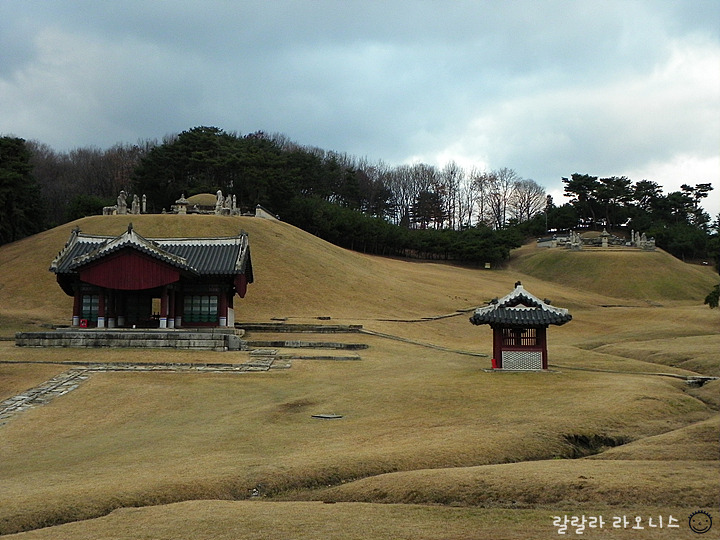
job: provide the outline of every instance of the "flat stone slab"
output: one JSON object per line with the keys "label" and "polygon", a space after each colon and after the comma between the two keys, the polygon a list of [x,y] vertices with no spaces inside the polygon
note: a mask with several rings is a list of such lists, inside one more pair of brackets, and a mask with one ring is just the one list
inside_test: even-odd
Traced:
{"label": "flat stone slab", "polygon": [[254,349],[250,351],[250,355],[253,356],[276,356],[279,350],[275,349]]}

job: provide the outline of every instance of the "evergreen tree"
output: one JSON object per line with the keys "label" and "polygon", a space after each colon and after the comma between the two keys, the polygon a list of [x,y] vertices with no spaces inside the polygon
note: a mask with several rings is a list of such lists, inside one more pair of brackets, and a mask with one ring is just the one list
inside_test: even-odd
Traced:
{"label": "evergreen tree", "polygon": [[38,187],[31,173],[30,159],[31,155],[23,138],[3,137],[0,140],[0,244],[12,242],[41,231],[44,227],[44,214]]}

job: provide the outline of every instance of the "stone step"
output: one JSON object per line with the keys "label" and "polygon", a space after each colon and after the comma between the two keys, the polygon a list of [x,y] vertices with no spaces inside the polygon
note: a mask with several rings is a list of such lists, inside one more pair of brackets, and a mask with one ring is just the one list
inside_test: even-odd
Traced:
{"label": "stone step", "polygon": [[324,349],[351,350],[360,350],[369,348],[368,344],[357,343],[316,342],[312,341],[285,340],[248,340],[247,346],[253,348],[301,348]]}
{"label": "stone step", "polygon": [[277,333],[358,333],[363,329],[363,325],[313,324],[301,324],[293,323],[277,322],[275,323],[236,323],[234,327],[247,331]]}

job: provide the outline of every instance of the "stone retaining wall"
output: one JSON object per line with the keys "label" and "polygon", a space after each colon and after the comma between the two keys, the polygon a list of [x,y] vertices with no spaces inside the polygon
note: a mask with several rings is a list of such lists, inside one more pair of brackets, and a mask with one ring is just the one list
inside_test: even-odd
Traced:
{"label": "stone retaining wall", "polygon": [[241,338],[244,332],[233,328],[214,328],[185,330],[180,329],[158,330],[133,330],[115,329],[111,330],[79,329],[61,329],[43,332],[18,332],[15,338],[16,346],[29,347],[126,348],[169,348],[222,351],[245,350],[247,345]]}

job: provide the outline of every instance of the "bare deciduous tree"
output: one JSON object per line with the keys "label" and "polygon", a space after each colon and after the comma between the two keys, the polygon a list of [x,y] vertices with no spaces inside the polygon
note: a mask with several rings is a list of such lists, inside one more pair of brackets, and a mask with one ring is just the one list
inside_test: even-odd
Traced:
{"label": "bare deciduous tree", "polygon": [[512,197],[510,201],[510,214],[519,222],[523,222],[528,221],[544,210],[546,203],[546,196],[544,188],[531,179],[520,179],[516,181]]}
{"label": "bare deciduous tree", "polygon": [[514,195],[516,182],[521,179],[514,170],[507,168],[501,168],[490,173],[488,178],[489,186],[487,198],[489,210],[492,217],[494,228],[501,229],[507,225],[510,203]]}

